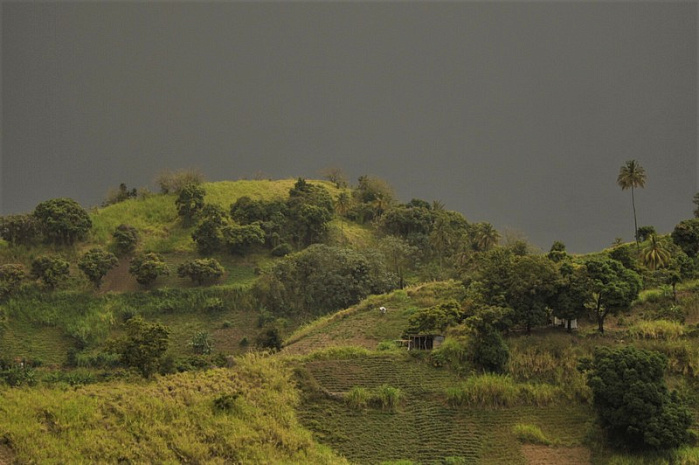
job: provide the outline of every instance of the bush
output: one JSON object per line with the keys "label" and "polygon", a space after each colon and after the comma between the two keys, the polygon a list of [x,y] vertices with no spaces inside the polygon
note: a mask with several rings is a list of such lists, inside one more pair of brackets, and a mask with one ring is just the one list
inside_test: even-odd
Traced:
{"label": "bush", "polygon": [[182,278],[189,277],[192,281],[201,285],[205,282],[210,282],[219,279],[223,274],[225,270],[217,260],[212,258],[206,259],[197,259],[185,262],[180,265],[177,270],[178,276]]}
{"label": "bush", "polygon": [[191,169],[173,172],[167,171],[160,173],[156,179],[156,182],[159,186],[162,194],[174,193],[177,194],[186,186],[191,185],[201,185],[204,181],[204,176],[200,171]]}
{"label": "bush", "polygon": [[207,331],[198,331],[193,337],[189,344],[192,348],[195,353],[205,355],[211,354],[213,350],[213,341],[210,335]]}
{"label": "bush", "polygon": [[17,290],[18,290],[25,275],[24,267],[20,264],[5,264],[0,266],[0,300],[10,295]]}
{"label": "bush", "polygon": [[156,253],[151,252],[149,253],[142,254],[133,258],[130,265],[129,272],[136,277],[137,282],[145,286],[148,286],[156,280],[158,276],[169,274],[169,268],[160,255]]}
{"label": "bush", "polygon": [[286,243],[282,243],[272,249],[271,254],[276,257],[282,257],[287,255],[293,252],[293,248],[290,244]]}
{"label": "bush", "polygon": [[518,423],[513,428],[513,432],[519,441],[523,443],[530,444],[545,445],[547,446],[552,445],[552,441],[546,437],[546,435],[542,432],[540,428],[534,425]]}
{"label": "bush", "polygon": [[593,392],[594,405],[597,410],[599,420],[613,444],[637,450],[659,450],[679,447],[689,441],[690,435],[688,430],[693,420],[692,415],[679,399],[676,392],[669,393],[663,379],[663,374],[667,364],[666,358],[660,353],[636,349],[631,346],[614,349],[606,347],[596,349],[588,374],[588,383]]}
{"label": "bush", "polygon": [[475,337],[471,338],[469,346],[470,359],[476,365],[486,372],[499,373],[505,372],[507,364],[509,360],[509,350],[507,345],[499,332],[490,326],[487,326],[476,333]]}
{"label": "bush", "polygon": [[205,192],[203,188],[194,184],[189,184],[181,189],[175,202],[177,207],[178,215],[188,222],[192,220],[204,207],[204,200]]}
{"label": "bush", "polygon": [[135,227],[125,224],[120,224],[113,233],[112,235],[114,239],[114,248],[119,255],[125,255],[134,251],[139,240],[139,235],[137,230]]}
{"label": "bush", "polygon": [[79,261],[78,266],[80,269],[95,286],[96,288],[100,287],[103,277],[113,268],[119,263],[116,256],[99,248],[94,248],[86,252]]}
{"label": "bush", "polygon": [[42,256],[33,260],[31,265],[32,273],[32,277],[36,279],[41,279],[48,288],[53,289],[62,281],[68,277],[69,273],[69,262],[57,257]]}

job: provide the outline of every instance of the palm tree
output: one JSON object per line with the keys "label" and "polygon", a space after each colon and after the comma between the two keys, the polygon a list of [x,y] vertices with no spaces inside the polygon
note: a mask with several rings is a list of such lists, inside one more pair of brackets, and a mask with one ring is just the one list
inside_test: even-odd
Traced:
{"label": "palm tree", "polygon": [[644,168],[635,160],[628,160],[621,168],[617,180],[617,184],[624,190],[630,188],[632,196],[632,205],[634,214],[635,236],[637,247],[639,247],[638,230],[635,207],[634,188],[638,187],[643,188],[645,187],[646,176]]}
{"label": "palm tree", "polygon": [[492,246],[497,245],[500,235],[490,223],[484,222],[477,225],[476,239],[476,243],[479,250],[484,251],[489,250]]}
{"label": "palm tree", "polygon": [[653,271],[659,268],[663,268],[669,264],[671,257],[670,253],[657,239],[656,235],[651,235],[649,245],[643,250],[642,257],[643,261],[647,268]]}

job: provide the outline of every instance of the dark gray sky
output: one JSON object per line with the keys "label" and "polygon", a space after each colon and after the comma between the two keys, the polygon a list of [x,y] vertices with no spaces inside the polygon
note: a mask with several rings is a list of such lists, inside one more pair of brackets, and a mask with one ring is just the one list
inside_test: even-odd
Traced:
{"label": "dark gray sky", "polygon": [[421,2],[85,3],[3,2],[2,10],[2,160],[0,209],[3,214],[32,210],[40,200],[70,196],[87,206],[99,204],[109,187],[149,185],[161,170],[198,167],[212,180],[237,179],[261,172],[270,177],[317,177],[319,168],[341,166],[353,180],[364,173],[387,178],[404,202],[413,197],[442,201],[472,221],[491,221],[499,230],[515,229],[546,250],[554,240],[563,240],[571,251],[584,252],[608,246],[617,236],[632,240],[633,228],[630,195],[615,184],[619,168],[627,159],[635,158],[647,169],[647,186],[637,194],[638,222],[668,233],[677,222],[692,215],[692,196],[697,190],[697,5],[693,3]]}

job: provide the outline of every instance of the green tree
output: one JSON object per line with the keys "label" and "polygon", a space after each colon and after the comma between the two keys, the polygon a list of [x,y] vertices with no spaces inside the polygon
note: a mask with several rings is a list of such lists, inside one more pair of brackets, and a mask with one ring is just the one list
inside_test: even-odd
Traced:
{"label": "green tree", "polygon": [[168,347],[170,331],[167,327],[159,323],[149,323],[139,316],[135,316],[126,322],[126,337],[111,343],[112,349],[120,355],[121,361],[124,365],[137,368],[144,377],[149,377],[158,369],[160,362]]}
{"label": "green tree", "polygon": [[644,265],[649,269],[653,271],[668,266],[671,260],[671,254],[662,243],[658,240],[656,235],[652,234],[650,237],[650,243],[642,250],[642,257]]}
{"label": "green tree", "polygon": [[636,160],[628,160],[620,169],[617,179],[617,184],[623,189],[621,190],[631,189],[632,199],[632,204],[634,216],[634,236],[638,245],[639,240],[635,206],[634,189],[637,188],[645,188],[646,175],[645,170]]}
{"label": "green tree", "polygon": [[414,264],[418,249],[412,246],[405,240],[395,236],[388,235],[382,238],[377,245],[379,249],[387,259],[387,263],[392,272],[399,278],[399,288],[403,290],[405,283],[405,275],[407,271],[411,269]]}
{"label": "green tree", "polygon": [[24,268],[21,264],[4,264],[0,266],[0,299],[3,299],[9,296],[14,292],[19,289],[20,285],[26,274]]}
{"label": "green tree", "polygon": [[464,314],[459,303],[454,298],[435,306],[419,310],[409,317],[406,333],[415,334],[430,332],[437,332],[442,333],[450,326],[454,326],[463,320]]}
{"label": "green tree", "polygon": [[40,232],[39,224],[37,220],[33,215],[27,214],[19,214],[0,217],[0,237],[9,243],[13,246],[20,245],[30,245],[34,243],[39,236]]}
{"label": "green tree", "polygon": [[183,218],[186,222],[191,222],[194,218],[204,207],[204,202],[205,190],[197,184],[188,184],[181,189],[176,200],[176,204],[179,216]]}
{"label": "green tree", "polygon": [[607,315],[629,307],[638,294],[641,288],[641,280],[637,273],[627,269],[619,262],[610,258],[602,257],[600,258],[590,258],[584,262],[589,280],[589,288],[593,295],[594,312],[598,323],[598,329],[600,333],[604,333],[604,321]]}
{"label": "green tree", "polygon": [[33,260],[31,264],[31,274],[33,278],[42,280],[49,289],[54,289],[58,284],[69,276],[69,263],[61,258],[45,256],[40,256]]}
{"label": "green tree", "polygon": [[638,228],[638,235],[639,239],[641,242],[645,241],[651,237],[651,236],[656,234],[656,229],[652,226],[642,226]]}
{"label": "green tree", "polygon": [[554,241],[547,256],[550,260],[557,263],[570,258],[566,251],[566,247],[564,243],[560,241]]}
{"label": "green tree", "polygon": [[221,248],[224,242],[223,229],[221,225],[214,220],[208,219],[204,219],[197,227],[192,234],[192,239],[196,244],[198,252],[202,255],[208,255],[218,252]]}
{"label": "green tree", "polygon": [[196,259],[180,264],[177,270],[178,276],[182,278],[189,277],[193,282],[197,282],[200,286],[205,282],[215,281],[221,277],[225,270],[217,260],[212,258],[207,259]]}
{"label": "green tree", "polygon": [[684,220],[676,225],[671,234],[672,241],[678,246],[691,258],[696,257],[699,250],[699,218],[692,218],[694,219]]}
{"label": "green tree", "polygon": [[513,309],[515,322],[523,325],[529,334],[532,327],[545,325],[548,319],[548,308],[556,293],[559,279],[559,275],[553,262],[542,256],[521,256],[514,259],[511,278],[507,286],[506,299],[509,307]]}
{"label": "green tree", "polygon": [[78,263],[78,267],[97,288],[100,287],[103,277],[113,268],[118,264],[118,260],[115,255],[99,248],[93,248],[84,254]]}
{"label": "green tree", "polygon": [[160,275],[169,275],[169,268],[160,255],[154,252],[150,252],[138,255],[132,259],[129,269],[130,273],[135,276],[138,283],[147,286],[151,285]]}
{"label": "green tree", "polygon": [[477,224],[475,234],[476,238],[475,243],[479,251],[489,251],[493,246],[497,245],[500,238],[500,235],[490,223],[485,222]]}
{"label": "green tree", "polygon": [[35,209],[33,214],[37,221],[45,239],[52,243],[59,245],[71,245],[77,241],[83,239],[92,227],[92,222],[88,214],[78,203],[71,199],[67,198],[59,198],[46,201],[39,204]]}
{"label": "green tree", "polygon": [[130,253],[134,251],[140,238],[138,231],[135,227],[127,224],[120,224],[115,230],[112,235],[114,240],[114,248],[118,254],[122,256]]}
{"label": "green tree", "polygon": [[561,319],[568,320],[567,331],[571,333],[571,320],[577,319],[583,316],[587,309],[586,304],[592,301],[593,296],[589,286],[588,278],[585,267],[576,263],[564,262],[559,265],[559,273],[561,277],[557,284],[554,297],[551,304],[554,316]]}
{"label": "green tree", "polygon": [[662,376],[667,364],[665,356],[657,352],[642,350],[628,346],[614,349],[606,347],[597,348],[588,373],[588,384],[593,392],[593,400],[600,422],[614,444],[637,450],[660,450],[678,447],[688,442],[690,438],[689,428],[693,421],[692,414],[679,399],[676,392],[669,393]]}
{"label": "green tree", "polygon": [[239,226],[231,225],[223,228],[223,234],[224,240],[229,250],[232,254],[243,255],[249,251],[255,245],[263,245],[265,240],[265,236],[264,232],[257,222],[252,224]]}

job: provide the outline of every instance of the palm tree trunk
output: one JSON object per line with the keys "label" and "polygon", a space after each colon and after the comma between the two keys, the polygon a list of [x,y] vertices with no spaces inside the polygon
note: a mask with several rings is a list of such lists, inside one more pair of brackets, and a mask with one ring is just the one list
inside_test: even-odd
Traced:
{"label": "palm tree trunk", "polygon": [[634,216],[635,236],[634,236],[636,241],[637,247],[637,249],[640,248],[638,234],[637,220],[636,215],[635,203],[634,192],[634,188],[632,184],[631,188],[632,198],[632,204]]}

